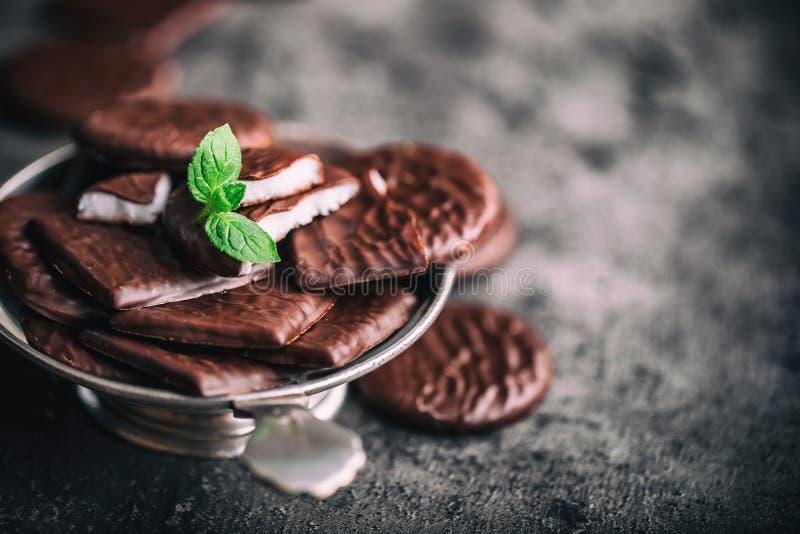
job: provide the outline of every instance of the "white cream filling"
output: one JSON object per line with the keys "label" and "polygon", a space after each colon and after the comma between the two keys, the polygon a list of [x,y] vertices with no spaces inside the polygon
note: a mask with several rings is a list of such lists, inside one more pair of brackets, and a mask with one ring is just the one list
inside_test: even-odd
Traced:
{"label": "white cream filling", "polygon": [[156,183],[154,200],[148,204],[140,204],[126,200],[109,193],[100,191],[90,191],[82,194],[78,203],[78,219],[105,222],[118,222],[123,221],[132,224],[153,224],[164,210],[169,194],[171,186],[169,177],[165,175]]}
{"label": "white cream filling", "polygon": [[269,233],[273,240],[277,242],[283,239],[293,229],[310,223],[315,217],[327,215],[335,211],[355,196],[359,191],[358,183],[345,183],[337,186],[325,188],[316,193],[309,194],[294,207],[290,210],[273,214],[263,218],[258,222],[259,226]]}
{"label": "white cream filling", "polygon": [[320,184],[323,180],[321,175],[319,162],[316,158],[304,157],[295,161],[284,170],[268,178],[257,180],[241,180],[237,182],[246,185],[245,193],[241,205],[248,205],[260,203],[276,198],[286,197],[307,189],[312,185]]}

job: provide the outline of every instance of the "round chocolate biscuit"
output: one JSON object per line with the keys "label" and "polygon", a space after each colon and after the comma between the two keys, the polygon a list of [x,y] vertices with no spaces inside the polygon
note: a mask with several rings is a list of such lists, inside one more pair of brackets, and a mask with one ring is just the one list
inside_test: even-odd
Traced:
{"label": "round chocolate biscuit", "polygon": [[475,243],[498,218],[502,201],[495,183],[485,170],[469,158],[459,153],[442,148],[416,143],[397,143],[377,147],[361,154],[344,165],[364,180],[368,179],[371,172],[377,171],[385,181],[387,197],[416,213],[418,228],[431,261],[441,263],[451,263],[458,248],[465,243]]}
{"label": "round chocolate biscuit", "polygon": [[544,339],[531,327],[506,312],[475,304],[449,303],[432,327],[404,353],[359,381],[358,385],[363,398],[391,417],[416,426],[434,430],[457,432],[498,427],[518,419],[530,411],[541,399],[548,389],[553,374],[554,364]]}
{"label": "round chocolate biscuit", "polygon": [[44,121],[54,123],[74,124],[84,119],[93,111],[123,97],[166,93],[173,88],[177,79],[177,71],[172,64],[158,61],[148,56],[137,53],[128,47],[114,44],[91,44],[49,40],[43,40],[18,50],[6,63],[3,75],[3,88],[6,95],[28,113]]}
{"label": "round chocolate biscuit", "polygon": [[457,270],[457,275],[462,278],[467,278],[478,275],[501,264],[505,258],[509,256],[516,246],[518,241],[518,228],[516,220],[504,205],[498,219],[476,243],[463,248],[463,254],[454,259],[453,263]]}
{"label": "round chocolate biscuit", "polygon": [[240,103],[207,99],[137,98],[120,100],[104,108],[95,110],[77,129],[76,138],[86,148],[103,159],[120,166],[147,169],[185,171],[198,144],[208,132],[226,123],[230,125],[242,149],[265,147],[272,143],[272,125],[270,119],[260,111]]}

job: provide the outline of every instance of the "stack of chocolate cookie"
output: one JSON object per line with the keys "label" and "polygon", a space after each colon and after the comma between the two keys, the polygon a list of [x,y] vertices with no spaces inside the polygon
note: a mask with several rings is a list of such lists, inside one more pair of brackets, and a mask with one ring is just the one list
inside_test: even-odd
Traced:
{"label": "stack of chocolate cookie", "polygon": [[[463,247],[477,247],[478,254],[501,233],[508,243],[508,216],[495,183],[479,165],[460,153],[422,144],[400,143],[337,156],[338,166],[316,153],[273,144],[271,120],[253,108],[236,103],[198,99],[137,98],[121,100],[92,112],[77,128],[75,136],[82,152],[82,177],[92,176],[75,198],[64,198],[53,192],[26,193],[0,203],[0,253],[11,288],[27,307],[21,322],[31,344],[51,356],[90,373],[119,380],[158,384],[202,396],[242,393],[271,387],[289,380],[302,369],[344,366],[386,339],[409,320],[418,302],[409,284],[394,284],[426,271],[431,263],[454,263]],[[451,305],[428,334],[405,354],[361,382],[365,398],[405,420],[444,430],[492,427],[520,416],[533,406],[546,390],[553,365],[543,341],[533,330],[509,316],[483,308]],[[264,229],[277,243],[284,259],[275,265],[236,260],[211,243],[197,219],[203,208],[188,190],[186,168],[205,133],[226,122],[241,146],[241,170],[235,183],[243,191],[237,213]]]}
{"label": "stack of chocolate cookie", "polygon": [[25,45],[6,59],[2,74],[2,92],[13,104],[10,109],[24,112],[27,118],[34,118],[43,124],[75,125],[95,109],[122,97],[165,94],[173,91],[178,80],[178,70],[169,58],[175,49],[189,37],[210,24],[224,12],[229,0],[81,0],[51,0],[44,9],[54,34]]}

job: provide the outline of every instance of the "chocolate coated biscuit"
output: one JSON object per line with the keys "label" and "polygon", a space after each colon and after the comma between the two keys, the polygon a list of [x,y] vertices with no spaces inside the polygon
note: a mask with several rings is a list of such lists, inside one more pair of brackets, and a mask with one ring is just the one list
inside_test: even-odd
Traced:
{"label": "chocolate coated biscuit", "polygon": [[266,364],[250,361],[243,358],[213,354],[201,349],[168,347],[154,342],[97,330],[86,330],[80,333],[80,342],[89,348],[150,375],[157,380],[180,390],[205,397],[243,393],[271,388],[285,381],[280,372]]}
{"label": "chocolate coated biscuit", "polygon": [[83,192],[79,198],[76,216],[79,220],[109,223],[125,223],[133,225],[144,225],[153,224],[163,212],[170,192],[171,181],[167,173],[149,172],[151,173],[140,172],[121,175],[98,182]]}
{"label": "chocolate coated biscuit", "polygon": [[428,264],[428,259],[421,241],[413,212],[392,202],[375,202],[364,194],[349,202],[338,211],[295,230],[292,235],[291,252],[297,272],[296,280],[301,287],[316,288],[344,287],[363,282],[390,279],[426,271]]}
{"label": "chocolate coated biscuit", "polygon": [[553,373],[553,361],[544,339],[531,327],[506,312],[475,304],[449,303],[429,330],[404,353],[359,381],[358,386],[364,398],[389,416],[423,428],[446,431],[470,431],[501,426],[524,416],[539,402],[548,389]]}
{"label": "chocolate coated biscuit", "polygon": [[54,192],[23,193],[7,199],[0,203],[0,254],[6,277],[13,292],[23,303],[45,316],[59,323],[73,326],[93,323],[107,318],[107,312],[93,302],[84,294],[65,280],[42,258],[25,230],[27,224],[34,217],[45,214],[67,212],[67,202]]}
{"label": "chocolate coated biscuit", "polygon": [[172,254],[167,244],[157,236],[134,231],[125,227],[83,223],[67,215],[48,215],[31,220],[31,229],[39,247],[58,270],[70,281],[103,305],[117,309],[127,309],[184,300],[246,285],[252,280],[266,276],[272,269],[271,265],[259,265],[251,276],[228,278],[200,273],[182,266]]}
{"label": "chocolate coated biscuit", "polygon": [[151,172],[153,173],[133,173],[114,177],[110,179],[98,182],[86,190],[88,192],[102,192],[107,193],[128,201],[139,204],[147,204],[153,201],[155,197],[155,189],[158,182],[164,177],[165,173]]}
{"label": "chocolate coated biscuit", "polygon": [[324,182],[325,178],[319,156],[281,147],[273,146],[263,148],[249,149],[242,151],[242,167],[238,180],[247,187],[240,206],[245,206],[298,194]]}
{"label": "chocolate coated biscuit", "polygon": [[58,361],[99,377],[132,383],[139,382],[141,378],[136,371],[88,350],[78,342],[78,332],[74,330],[51,321],[31,311],[23,310],[20,315],[20,320],[22,328],[30,345],[36,349]]}
{"label": "chocolate coated biscuit", "polygon": [[272,128],[270,119],[258,110],[239,103],[214,100],[166,98],[134,98],[122,100],[94,111],[79,126],[75,135],[80,144],[103,159],[120,166],[141,169],[173,170],[185,172],[197,146],[207,133],[225,123],[229,123],[242,149],[269,146],[272,140]]}
{"label": "chocolate coated biscuit", "polygon": [[112,328],[121,332],[173,342],[219,347],[262,349],[282,347],[291,342],[323,317],[334,304],[336,296],[306,293],[293,289],[277,287],[261,290],[251,287],[244,287],[189,300],[122,312],[114,316],[111,321]]}
{"label": "chocolate coated biscuit", "polygon": [[363,180],[367,180],[370,171],[377,171],[386,183],[386,197],[415,212],[421,237],[432,262],[451,263],[459,245],[465,242],[474,244],[498,216],[501,204],[501,199],[497,187],[487,172],[466,156],[446,149],[417,143],[400,143],[380,146],[362,153],[343,165]]}
{"label": "chocolate coated biscuit", "polygon": [[415,295],[400,292],[391,294],[388,291],[384,294],[377,294],[340,297],[332,309],[317,323],[287,347],[277,351],[244,351],[243,356],[270,362],[306,367],[340,367],[354,360],[370,349],[382,342],[406,323],[410,318],[418,301]]}

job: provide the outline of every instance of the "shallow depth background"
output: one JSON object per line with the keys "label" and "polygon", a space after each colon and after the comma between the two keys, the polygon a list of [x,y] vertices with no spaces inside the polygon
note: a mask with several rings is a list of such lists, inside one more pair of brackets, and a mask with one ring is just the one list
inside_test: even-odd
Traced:
{"label": "shallow depth background", "polygon": [[[455,147],[473,156],[492,172],[522,225],[522,243],[506,265],[509,278],[535,268],[534,295],[483,284],[478,297],[515,311],[539,327],[552,344],[558,367],[551,393],[533,416],[501,432],[458,438],[427,435],[390,424],[350,397],[339,421],[361,432],[370,461],[353,485],[324,502],[285,496],[254,480],[239,462],[189,460],[156,454],[124,443],[96,427],[79,408],[71,391],[3,347],[0,365],[0,530],[58,531],[352,531],[415,532],[628,530],[687,531],[787,530],[800,524],[800,280],[800,207],[800,130],[798,124],[797,20],[789,2],[557,2],[552,0],[320,1],[245,2],[179,51],[184,93],[220,95],[247,101],[281,119],[294,119],[366,142],[414,138]],[[41,134],[0,122],[0,172],[3,176],[66,141],[66,133]],[[35,2],[3,2],[0,8],[0,51],[5,53],[35,33]]]}

